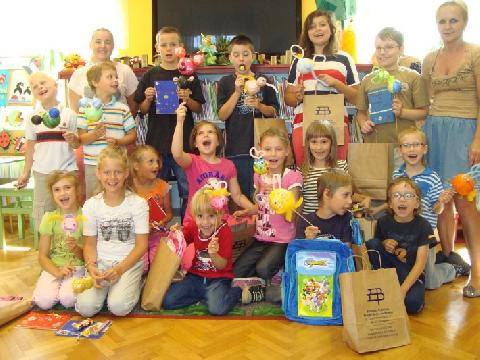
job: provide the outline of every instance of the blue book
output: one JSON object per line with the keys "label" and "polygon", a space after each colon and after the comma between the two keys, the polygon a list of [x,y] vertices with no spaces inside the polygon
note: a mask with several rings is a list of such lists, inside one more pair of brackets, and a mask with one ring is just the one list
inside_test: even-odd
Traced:
{"label": "blue book", "polygon": [[177,95],[177,88],[176,84],[172,81],[155,81],[156,99],[156,114],[174,114],[179,105],[179,99]]}
{"label": "blue book", "polygon": [[370,119],[373,123],[378,124],[391,123],[395,121],[395,117],[392,108],[392,104],[393,98],[392,94],[385,88],[384,88],[368,92],[368,98],[370,106],[369,113]]}

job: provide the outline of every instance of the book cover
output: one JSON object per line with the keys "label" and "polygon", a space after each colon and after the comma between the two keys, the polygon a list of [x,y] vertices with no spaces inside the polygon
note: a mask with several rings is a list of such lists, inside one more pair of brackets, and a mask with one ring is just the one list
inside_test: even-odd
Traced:
{"label": "book cover", "polygon": [[[110,327],[112,324],[111,320],[103,321],[105,322],[94,321],[90,319],[82,319],[80,320],[71,320],[65,323],[64,326],[55,333],[58,336],[75,337],[79,337],[91,339],[100,339]],[[82,326],[81,322],[88,322],[90,325]]]}
{"label": "book cover", "polygon": [[66,322],[72,318],[73,314],[63,313],[59,314],[53,313],[45,313],[41,312],[31,311],[15,326],[20,327],[26,328],[48,330],[57,330],[61,328]]}
{"label": "book cover", "polygon": [[395,117],[392,110],[392,106],[393,96],[385,87],[381,89],[376,90],[368,92],[369,107],[369,111],[370,119],[373,123],[378,124],[391,123],[395,121]]}
{"label": "book cover", "polygon": [[303,250],[296,253],[296,263],[298,290],[298,315],[308,317],[332,317],[333,310],[332,308],[334,293],[334,276],[336,269],[336,253],[331,251],[315,251]]}
{"label": "book cover", "polygon": [[179,105],[179,99],[177,95],[177,88],[176,84],[172,81],[155,81],[156,99],[156,114],[174,114]]}

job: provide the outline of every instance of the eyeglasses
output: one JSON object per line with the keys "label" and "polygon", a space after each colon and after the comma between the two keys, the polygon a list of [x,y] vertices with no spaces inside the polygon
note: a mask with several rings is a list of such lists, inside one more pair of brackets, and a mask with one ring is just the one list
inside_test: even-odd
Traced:
{"label": "eyeglasses", "polygon": [[420,143],[402,143],[404,144],[400,144],[400,148],[404,149],[408,149],[412,148],[417,149],[425,145],[426,144]]}
{"label": "eyeglasses", "polygon": [[375,48],[376,52],[381,52],[383,50],[386,52],[388,52],[395,48],[397,48],[400,46],[396,45],[389,45],[382,47],[378,46]]}
{"label": "eyeglasses", "polygon": [[392,194],[392,198],[398,200],[402,198],[405,200],[412,200],[418,197],[417,196],[417,195],[409,192],[405,193],[396,192]]}

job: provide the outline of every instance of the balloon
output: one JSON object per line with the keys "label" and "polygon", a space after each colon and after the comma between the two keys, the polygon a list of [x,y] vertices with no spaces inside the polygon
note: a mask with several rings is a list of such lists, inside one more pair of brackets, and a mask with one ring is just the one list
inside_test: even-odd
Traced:
{"label": "balloon", "polygon": [[75,232],[78,227],[78,222],[77,224],[76,216],[73,214],[65,214],[63,219],[62,224],[63,229],[66,234],[70,234],[74,232]]}
{"label": "balloon", "polygon": [[94,281],[92,277],[89,276],[81,278],[72,280],[72,288],[74,292],[74,293],[78,294],[93,287],[94,283]]}
{"label": "balloon", "polygon": [[287,221],[291,222],[292,220],[293,212],[303,203],[303,198],[301,197],[297,200],[295,200],[294,194],[290,191],[286,189],[280,188],[274,190],[270,192],[269,197],[269,201],[270,207],[275,213],[279,215],[283,215]]}
{"label": "balloon", "polygon": [[475,180],[468,174],[461,173],[455,176],[451,181],[452,186],[455,191],[462,196],[467,196],[468,201],[472,201],[475,196]]}
{"label": "balloon", "polygon": [[257,151],[255,147],[250,148],[250,156],[255,159],[254,161],[253,168],[254,172],[260,175],[266,174],[268,170],[268,164],[262,156],[262,151]]}
{"label": "balloon", "polygon": [[174,51],[176,57],[180,58],[184,58],[186,56],[186,52],[185,48],[181,47],[176,47]]}
{"label": "balloon", "polygon": [[95,122],[99,121],[102,118],[103,114],[102,103],[100,99],[96,98],[90,99],[86,98],[82,98],[79,103],[79,104],[84,110],[85,118],[88,123]]}
{"label": "balloon", "polygon": [[228,197],[230,194],[227,189],[227,185],[226,181],[217,181],[213,183],[211,182],[205,186],[209,188],[204,192],[209,195],[212,208],[219,210],[223,209],[228,202]]}

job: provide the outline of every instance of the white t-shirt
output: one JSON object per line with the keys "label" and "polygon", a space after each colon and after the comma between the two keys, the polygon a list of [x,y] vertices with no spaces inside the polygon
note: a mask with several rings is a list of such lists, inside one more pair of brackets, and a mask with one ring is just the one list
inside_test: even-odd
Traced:
{"label": "white t-shirt", "polygon": [[135,245],[135,234],[149,234],[149,213],[147,201],[139,196],[131,192],[127,191],[123,202],[118,206],[112,207],[105,204],[102,193],[97,194],[86,201],[83,208],[83,214],[85,217],[83,228],[83,236],[97,236],[97,259],[116,261],[122,261],[131,252]]}
{"label": "white t-shirt", "polygon": [[30,114],[26,122],[25,131],[25,135],[26,139],[36,141],[34,149],[33,162],[32,169],[39,173],[48,174],[56,170],[62,170],[71,171],[78,170],[74,150],[64,139],[62,134],[66,131],[70,131],[76,133],[77,121],[77,115],[70,109],[60,104],[56,107],[60,110],[60,122],[58,126],[52,129],[48,128],[42,123],[38,125],[34,125],[31,121],[31,117],[45,111],[39,103],[37,110]]}
{"label": "white t-shirt", "polygon": [[[137,78],[131,68],[127,65],[121,63],[115,62],[116,69],[118,74],[118,87],[117,94],[114,96],[121,102],[127,105],[127,97],[133,94],[137,88],[138,82]],[[67,87],[82,97],[93,98],[94,94],[93,90],[89,87],[86,74],[88,70],[94,63],[90,63],[85,66],[76,69],[71,76]]]}

